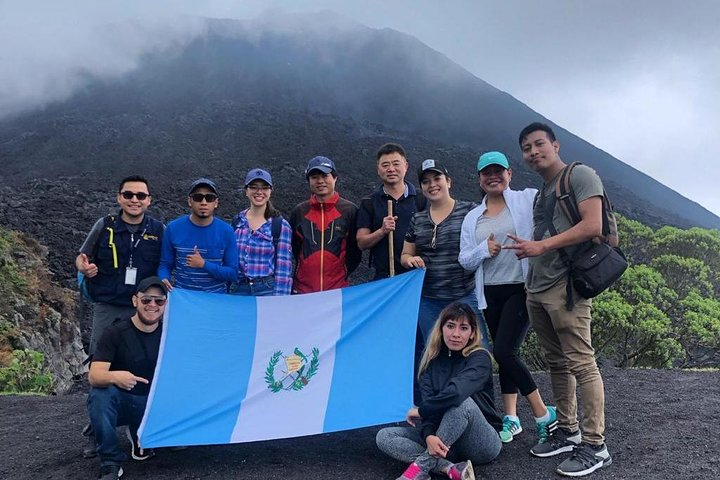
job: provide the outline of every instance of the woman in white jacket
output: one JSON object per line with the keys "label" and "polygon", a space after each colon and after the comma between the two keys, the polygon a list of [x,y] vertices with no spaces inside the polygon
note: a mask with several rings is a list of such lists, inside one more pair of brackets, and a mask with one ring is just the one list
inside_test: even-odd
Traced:
{"label": "woman in white jacket", "polygon": [[557,424],[555,409],[544,404],[532,376],[519,355],[519,351],[530,326],[526,305],[526,298],[524,286],[528,271],[528,259],[518,260],[513,251],[501,249],[509,233],[524,238],[532,238],[533,220],[533,203],[537,189],[527,189],[518,192],[509,188],[512,173],[507,158],[501,152],[487,152],[480,157],[477,165],[479,185],[486,195],[481,204],[467,214],[462,225],[459,262],[466,270],[475,271],[476,296],[479,308],[483,310],[493,343],[493,354],[499,366],[499,375],[505,414],[500,438],[505,444],[523,430],[516,412],[517,391],[528,399],[536,421],[536,427],[542,444]]}

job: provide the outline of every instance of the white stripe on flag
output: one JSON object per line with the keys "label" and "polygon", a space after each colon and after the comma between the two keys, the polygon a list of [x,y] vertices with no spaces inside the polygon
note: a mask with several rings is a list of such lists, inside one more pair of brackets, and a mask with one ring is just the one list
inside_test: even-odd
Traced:
{"label": "white stripe on flag", "polygon": [[[242,402],[230,442],[241,442],[290,437],[322,432],[335,361],[335,343],[340,339],[342,316],[342,291],[338,290],[297,296],[269,297],[257,297],[257,330],[253,363],[246,397]],[[276,392],[272,391],[268,383],[268,375],[276,381],[281,381],[287,372],[286,360],[297,348],[306,358],[303,374],[309,373],[314,347],[319,351],[318,366],[314,375],[298,390],[292,388],[293,375],[282,380],[283,388]],[[273,367],[271,360],[276,352],[282,352],[277,362]]]}

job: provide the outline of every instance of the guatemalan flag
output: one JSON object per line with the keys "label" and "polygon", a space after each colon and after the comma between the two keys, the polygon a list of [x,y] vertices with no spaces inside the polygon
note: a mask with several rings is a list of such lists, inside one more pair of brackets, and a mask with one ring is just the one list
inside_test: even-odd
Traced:
{"label": "guatemalan flag", "polygon": [[310,294],[275,297],[245,297],[176,289],[171,293],[166,311],[159,357],[144,417],[139,432],[141,444],[147,448],[183,445],[224,444],[301,436],[370,426],[403,420],[412,400],[414,346],[418,309],[424,271],[418,270],[391,278],[348,288]]}

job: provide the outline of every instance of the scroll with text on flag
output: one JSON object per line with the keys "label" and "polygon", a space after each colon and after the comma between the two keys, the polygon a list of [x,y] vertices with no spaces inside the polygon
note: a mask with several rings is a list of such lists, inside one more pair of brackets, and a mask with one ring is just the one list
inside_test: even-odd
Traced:
{"label": "scroll with text on flag", "polygon": [[178,445],[224,444],[300,436],[357,428],[402,420],[412,402],[412,380],[415,336],[419,299],[425,271],[419,270],[391,278],[342,289],[303,295],[274,297],[245,297],[176,289],[171,293],[166,312],[159,358],[144,418],[139,433],[142,446],[149,448]]}

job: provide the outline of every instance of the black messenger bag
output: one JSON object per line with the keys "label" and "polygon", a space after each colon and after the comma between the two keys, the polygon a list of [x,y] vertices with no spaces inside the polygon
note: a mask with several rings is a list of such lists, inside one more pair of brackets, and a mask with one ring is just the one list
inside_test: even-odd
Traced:
{"label": "black messenger bag", "polygon": [[593,298],[608,288],[621,277],[628,266],[627,259],[621,250],[606,243],[588,242],[587,246],[581,246],[570,261],[570,279],[575,290],[584,298]]}
{"label": "black messenger bag", "polygon": [[[617,230],[617,224],[612,206],[606,192],[603,190],[602,209],[602,236],[592,241],[579,245],[571,258],[563,248],[558,249],[560,256],[569,267],[567,289],[566,309],[571,311],[574,305],[573,288],[584,298],[589,299],[598,295],[608,288],[621,277],[628,266],[627,259],[618,246],[619,240]],[[565,167],[556,185],[555,194],[545,207],[546,216],[550,219],[548,225],[551,235],[558,235],[557,231],[552,223],[554,209],[556,202],[560,205],[562,211],[573,224],[579,223],[581,219],[575,198],[570,185],[570,175],[573,169],[580,162],[575,162]]]}

